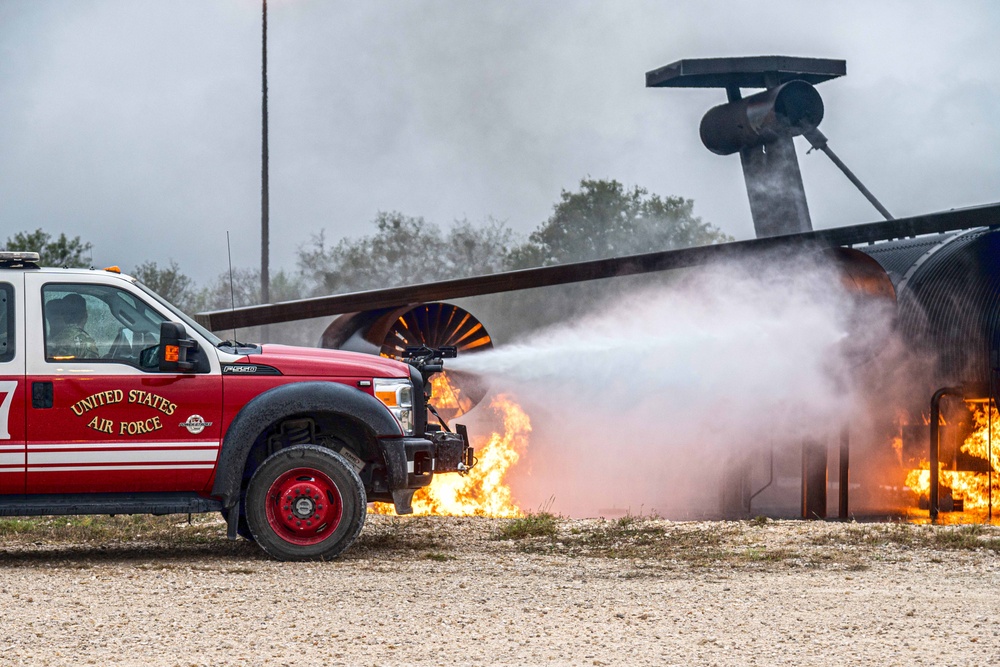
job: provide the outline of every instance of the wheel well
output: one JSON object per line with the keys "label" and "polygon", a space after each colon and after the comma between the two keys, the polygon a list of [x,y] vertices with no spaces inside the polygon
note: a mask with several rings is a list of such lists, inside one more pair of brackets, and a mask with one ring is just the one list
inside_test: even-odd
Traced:
{"label": "wheel well", "polygon": [[245,492],[248,482],[261,463],[278,450],[295,445],[314,444],[341,453],[344,448],[365,463],[364,469],[358,472],[367,488],[371,479],[373,463],[380,462],[376,438],[365,425],[349,417],[334,413],[310,413],[286,416],[270,425],[257,437],[248,454],[243,472],[242,491]]}

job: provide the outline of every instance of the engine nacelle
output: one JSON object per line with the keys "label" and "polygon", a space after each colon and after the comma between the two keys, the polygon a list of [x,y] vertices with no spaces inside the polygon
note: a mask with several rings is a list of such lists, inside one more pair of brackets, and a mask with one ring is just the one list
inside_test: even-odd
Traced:
{"label": "engine nacelle", "polygon": [[[433,348],[455,346],[460,356],[492,349],[492,340],[482,323],[469,312],[455,305],[441,302],[433,302],[395,308],[379,309],[342,315],[333,321],[323,333],[320,344],[325,348],[346,350],[397,358],[402,357],[407,347],[422,346]],[[432,383],[434,394],[430,402],[447,421],[469,411],[485,397],[489,386],[473,374],[447,369],[434,377]]]}

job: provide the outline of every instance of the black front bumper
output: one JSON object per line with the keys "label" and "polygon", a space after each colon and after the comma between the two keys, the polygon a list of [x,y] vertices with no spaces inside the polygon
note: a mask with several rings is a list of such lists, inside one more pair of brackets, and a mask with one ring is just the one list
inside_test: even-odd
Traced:
{"label": "black front bumper", "polygon": [[379,444],[385,463],[388,488],[399,515],[413,512],[410,503],[414,491],[430,484],[435,473],[462,472],[470,467],[475,459],[464,428],[455,433],[439,431],[428,433],[426,438],[406,437],[380,439]]}

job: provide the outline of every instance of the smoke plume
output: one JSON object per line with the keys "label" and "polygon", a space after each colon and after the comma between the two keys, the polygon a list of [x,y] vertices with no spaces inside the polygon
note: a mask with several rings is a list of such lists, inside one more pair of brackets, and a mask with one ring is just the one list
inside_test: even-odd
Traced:
{"label": "smoke plume", "polygon": [[[749,263],[733,264],[690,272],[678,285],[619,295],[595,306],[591,315],[532,335],[518,343],[455,361],[450,367],[475,372],[489,379],[496,392],[508,394],[523,405],[533,421],[531,444],[512,474],[511,485],[523,509],[542,508],[575,516],[655,512],[671,518],[720,515],[723,476],[760,462],[759,452],[771,448],[794,461],[804,439],[820,439],[839,430],[848,416],[856,415],[863,402],[856,378],[857,348],[848,344],[859,325],[857,299],[846,292],[835,270],[819,261],[770,257]],[[889,336],[889,321],[880,309],[867,309],[862,327],[868,339],[883,344]],[[779,498],[780,490],[772,490],[773,501],[797,510],[797,498]]]}

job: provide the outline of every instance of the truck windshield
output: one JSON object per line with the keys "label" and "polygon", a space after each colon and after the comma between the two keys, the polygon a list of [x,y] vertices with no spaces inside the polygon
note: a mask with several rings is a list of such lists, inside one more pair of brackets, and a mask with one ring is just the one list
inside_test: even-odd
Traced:
{"label": "truck windshield", "polygon": [[155,292],[136,279],[135,283],[139,288],[179,318],[185,325],[190,327],[196,331],[213,345],[217,347],[223,340],[206,329]]}

